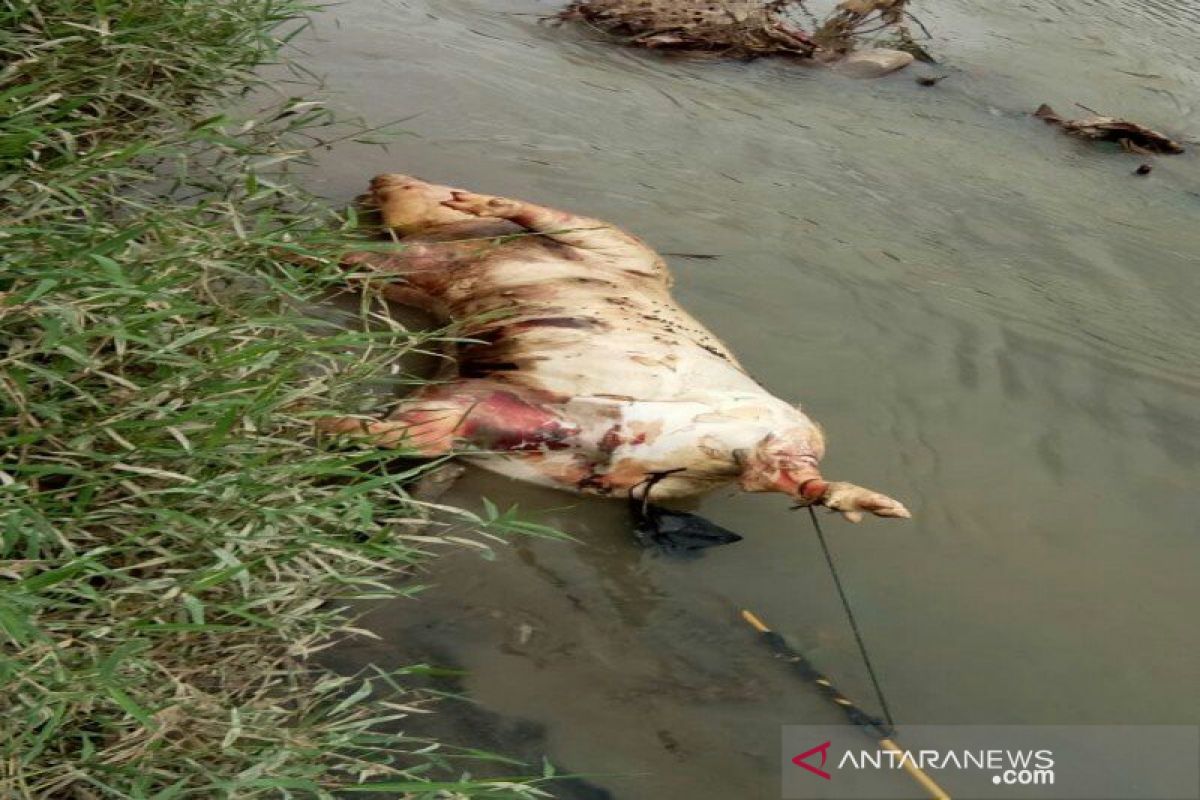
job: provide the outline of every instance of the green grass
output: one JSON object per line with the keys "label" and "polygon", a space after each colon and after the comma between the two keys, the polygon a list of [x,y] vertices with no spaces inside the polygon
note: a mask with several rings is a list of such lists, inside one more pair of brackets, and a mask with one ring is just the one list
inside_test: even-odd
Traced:
{"label": "green grass", "polygon": [[403,675],[336,677],[305,662],[349,625],[343,607],[353,598],[394,596],[408,591],[394,581],[430,554],[428,538],[541,531],[489,505],[484,520],[460,511],[436,528],[404,485],[430,465],[396,460],[394,453],[330,447],[312,436],[312,418],[331,411],[363,411],[378,402],[362,389],[393,372],[398,353],[436,347],[435,335],[404,330],[365,299],[349,325],[313,313],[315,300],[345,285],[335,256],[355,234],[353,214],[329,211],[290,183],[287,169],[314,145],[356,134],[316,103],[293,98],[252,115],[230,116],[258,66],[271,61],[310,9],[292,0],[0,0],[0,422],[0,798],[321,797],[369,782],[394,797],[540,797],[542,777],[512,782],[471,780],[469,759],[486,757],[387,732],[425,702],[404,690]]}

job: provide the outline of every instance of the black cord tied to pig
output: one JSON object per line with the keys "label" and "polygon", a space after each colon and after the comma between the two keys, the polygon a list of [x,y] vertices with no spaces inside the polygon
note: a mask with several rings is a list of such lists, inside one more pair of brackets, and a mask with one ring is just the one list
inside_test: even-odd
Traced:
{"label": "black cord tied to pig", "polygon": [[[822,528],[813,508],[810,504],[807,508],[815,531],[858,648],[872,684],[889,731],[894,727],[894,720],[869,655],[855,616],[842,583]],[[889,732],[885,737],[890,736]]]}

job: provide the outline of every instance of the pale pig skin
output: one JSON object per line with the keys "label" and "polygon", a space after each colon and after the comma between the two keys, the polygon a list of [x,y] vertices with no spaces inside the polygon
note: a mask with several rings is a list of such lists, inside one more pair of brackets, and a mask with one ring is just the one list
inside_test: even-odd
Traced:
{"label": "pale pig skin", "polygon": [[395,253],[354,253],[343,260],[395,302],[420,306],[467,325],[458,351],[453,379],[424,387],[382,420],[347,417],[322,421],[323,430],[365,436],[377,444],[428,456],[456,453],[483,467],[519,479],[585,494],[626,496],[655,473],[684,468],[653,485],[655,500],[695,495],[735,481],[748,492],[776,491],[834,508],[856,521],[863,511],[891,517],[910,516],[900,502],[852,484],[822,481],[817,464],[825,452],[822,430],[798,408],[775,398],[756,383],[720,341],[671,299],[668,270],[660,257],[641,241],[607,223],[511,199],[479,195],[393,173],[373,179],[369,199],[402,245]]}

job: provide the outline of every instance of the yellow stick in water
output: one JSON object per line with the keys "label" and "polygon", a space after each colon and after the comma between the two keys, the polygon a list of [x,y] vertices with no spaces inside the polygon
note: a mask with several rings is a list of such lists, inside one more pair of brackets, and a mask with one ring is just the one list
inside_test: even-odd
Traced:
{"label": "yellow stick in water", "polygon": [[[880,747],[901,756],[901,766],[911,777],[927,791],[933,800],[951,800],[950,796],[927,774],[917,766],[913,758],[902,758],[907,752],[888,737],[881,737],[878,739]],[[777,636],[761,619],[748,610],[742,610],[741,615],[746,622],[761,634]],[[823,676],[814,679],[827,692],[834,691],[832,699],[841,706],[853,706],[852,702],[834,690],[827,678]],[[798,653],[792,653],[793,660],[804,658]]]}
{"label": "yellow stick in water", "polygon": [[[912,758],[905,759],[901,758],[901,765],[906,772],[927,791],[933,800],[951,800],[949,795],[927,774],[917,766]],[[880,746],[903,757],[905,751],[890,738],[879,739]]]}

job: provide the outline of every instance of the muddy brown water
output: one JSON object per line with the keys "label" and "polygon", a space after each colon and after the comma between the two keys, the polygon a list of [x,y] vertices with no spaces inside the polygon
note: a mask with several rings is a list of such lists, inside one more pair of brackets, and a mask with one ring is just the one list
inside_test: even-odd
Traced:
{"label": "muddy brown water", "polygon": [[[1200,720],[1200,169],[1196,154],[1155,159],[1151,176],[1131,175],[1142,159],[1069,140],[1026,115],[1044,101],[1073,112],[1072,102],[1127,116],[1181,137],[1200,137],[1200,14],[1186,2],[1095,0],[1000,4],[961,0],[917,4],[950,77],[931,90],[915,84],[915,71],[868,83],[782,62],[696,62],[619,49],[580,30],[536,24],[554,5],[519,0],[354,0],[325,13],[302,62],[327,78],[337,106],[377,123],[412,116],[388,151],[343,144],[323,157],[312,184],[328,197],[349,200],[375,172],[396,171],[593,214],[633,230],[664,252],[716,255],[705,260],[671,257],[679,299],[737,351],[749,369],[779,396],[800,401],[829,433],[826,475],[884,489],[910,505],[914,521],[826,525],[896,715],[905,723],[1192,723]],[[471,698],[455,713],[409,727],[590,775],[562,796],[709,799],[778,797],[776,754],[780,725],[838,721],[838,714],[764,655],[735,614],[752,607],[866,703],[870,690],[807,520],[779,497],[715,493],[698,510],[747,538],[688,562],[655,557],[634,545],[620,504],[575,498],[472,471],[447,500],[477,507],[481,496],[521,507],[578,538],[575,544],[520,539],[488,561],[467,550],[433,562],[420,598],[374,608],[364,622],[382,638],[344,646],[332,658],[342,668],[437,662],[467,671],[453,686]]]}

